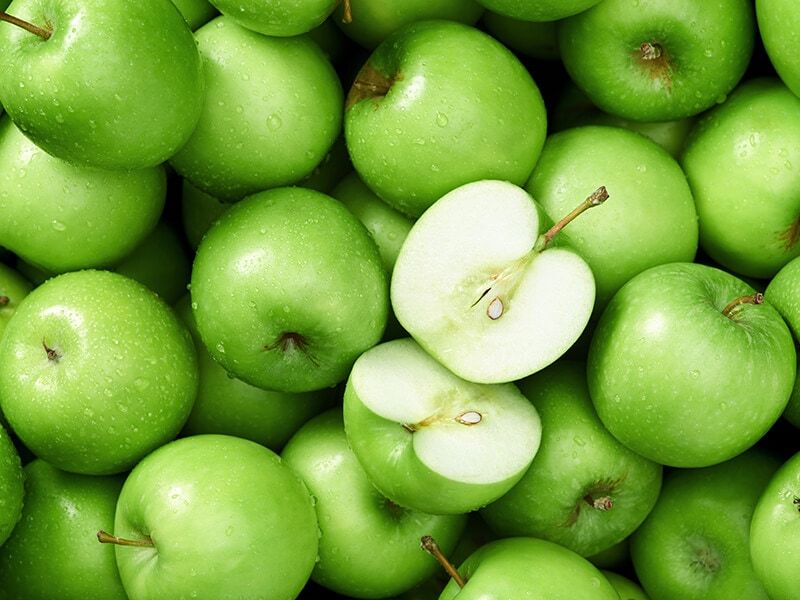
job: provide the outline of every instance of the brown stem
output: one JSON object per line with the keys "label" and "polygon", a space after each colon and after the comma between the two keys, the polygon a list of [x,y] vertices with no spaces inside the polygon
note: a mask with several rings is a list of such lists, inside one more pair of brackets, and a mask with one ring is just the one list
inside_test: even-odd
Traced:
{"label": "brown stem", "polygon": [[343,0],[342,4],[343,10],[342,22],[346,24],[352,23],[353,21],[351,2],[350,0]]}
{"label": "brown stem", "polygon": [[757,305],[763,303],[763,293],[757,292],[756,293],[743,296],[735,299],[730,302],[722,309],[722,314],[730,319],[735,313],[734,311],[739,307],[745,304],[753,304]]}
{"label": "brown stem", "polygon": [[590,208],[601,204],[610,197],[604,185],[596,190],[579,205],[568,214],[549,229],[543,236],[544,247],[567,225],[581,214]]}
{"label": "brown stem", "polygon": [[4,21],[17,26],[46,40],[50,38],[52,34],[52,30],[43,28],[2,11],[0,11],[0,21]]}
{"label": "brown stem", "polygon": [[0,307],[8,306],[10,302],[10,298],[8,296],[2,295],[4,296],[0,296]]}
{"label": "brown stem", "polygon": [[466,585],[466,581],[460,574],[452,563],[444,555],[438,545],[432,537],[426,535],[421,538],[421,547],[435,558],[442,566],[459,587],[462,588]]}
{"label": "brown stem", "polygon": [[124,546],[147,547],[153,547],[155,546],[150,536],[140,540],[134,540],[116,537],[102,530],[101,530],[96,533],[99,542],[104,543],[110,543]]}
{"label": "brown stem", "polygon": [[44,338],[42,340],[42,344],[47,356],[48,360],[57,361],[60,357],[60,355],[56,349],[48,347]]}

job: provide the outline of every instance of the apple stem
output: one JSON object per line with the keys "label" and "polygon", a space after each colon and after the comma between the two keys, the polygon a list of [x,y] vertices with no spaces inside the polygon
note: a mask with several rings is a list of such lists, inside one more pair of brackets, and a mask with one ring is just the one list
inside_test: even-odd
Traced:
{"label": "apple stem", "polygon": [[48,347],[44,338],[42,340],[42,345],[46,353],[47,359],[53,361],[57,361],[60,359],[60,355],[57,350],[52,348]]}
{"label": "apple stem", "polygon": [[585,501],[595,509],[602,511],[607,511],[612,509],[614,505],[612,497],[608,495],[605,495],[598,498],[594,498],[589,494],[583,497]]}
{"label": "apple stem", "polygon": [[149,536],[144,539],[136,540],[121,538],[112,535],[100,529],[96,534],[99,542],[104,543],[110,543],[123,546],[148,547],[154,547],[155,545]]}
{"label": "apple stem", "polygon": [[732,318],[739,312],[736,309],[746,304],[751,304],[758,305],[763,303],[764,298],[763,293],[757,292],[756,293],[743,296],[735,299],[730,302],[723,308],[722,313],[725,317]]}
{"label": "apple stem", "polygon": [[431,554],[442,566],[459,587],[462,588],[466,585],[466,581],[460,574],[453,564],[444,555],[432,536],[426,535],[421,538],[421,548]]}
{"label": "apple stem", "polygon": [[353,21],[351,2],[350,0],[343,0],[342,4],[343,10],[342,22],[346,24],[352,23]]}
{"label": "apple stem", "polygon": [[588,209],[601,204],[608,199],[609,195],[605,186],[601,186],[596,190],[567,215],[550,228],[542,237],[541,250],[567,225]]}
{"label": "apple stem", "polygon": [[51,36],[53,32],[49,29],[43,28],[2,11],[0,11],[0,21],[4,21],[17,26],[46,40],[48,40]]}
{"label": "apple stem", "polygon": [[4,296],[0,296],[0,307],[8,306],[10,302],[10,298],[8,296],[2,295]]}

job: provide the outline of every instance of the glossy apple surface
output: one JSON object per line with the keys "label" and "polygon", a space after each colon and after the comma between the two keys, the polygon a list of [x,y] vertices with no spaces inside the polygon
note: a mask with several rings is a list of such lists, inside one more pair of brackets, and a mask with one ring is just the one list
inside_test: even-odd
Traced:
{"label": "glossy apple surface", "polygon": [[0,338],[2,336],[8,321],[14,313],[19,304],[33,288],[33,284],[17,270],[10,266],[4,263],[0,263]]}
{"label": "glossy apple surface", "polygon": [[501,15],[524,21],[539,22],[547,22],[556,21],[582,12],[597,4],[601,0],[552,0],[532,2],[524,0],[479,0],[480,4],[489,10]]}
{"label": "glossy apple surface", "polygon": [[755,9],[759,34],[771,64],[783,82],[796,94],[800,94],[800,69],[790,49],[800,41],[800,17],[792,2],[784,0],[756,0]]}
{"label": "glossy apple surface", "polygon": [[25,494],[24,485],[24,474],[23,467],[19,453],[3,422],[0,422],[0,497],[2,501],[0,505],[0,548],[5,543],[20,519]]}
{"label": "glossy apple surface", "polygon": [[265,35],[284,37],[299,35],[303,34],[320,25],[333,11],[340,0],[308,0],[301,2],[294,0],[276,0],[265,4],[254,0],[211,0],[212,4],[223,14],[228,16],[244,27]]}

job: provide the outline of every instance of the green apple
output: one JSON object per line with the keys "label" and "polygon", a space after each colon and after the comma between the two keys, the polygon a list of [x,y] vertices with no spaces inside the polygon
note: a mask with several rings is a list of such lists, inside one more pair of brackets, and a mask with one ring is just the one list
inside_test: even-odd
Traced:
{"label": "green apple", "polygon": [[537,22],[554,22],[585,11],[600,2],[600,0],[538,0],[534,2],[527,0],[478,0],[486,9],[504,16],[524,21]]}
{"label": "green apple", "polygon": [[207,0],[172,0],[183,16],[192,31],[194,31],[207,22],[219,15],[219,11]]}
{"label": "green apple", "polygon": [[560,59],[557,42],[557,21],[531,21],[504,15],[487,9],[481,17],[480,24],[490,34],[520,56],[549,61],[556,61]]}
{"label": "green apple", "polygon": [[85,268],[107,267],[133,250],[155,226],[164,208],[168,182],[162,165],[127,171],[114,171],[72,164],[48,154],[29,139],[16,127],[8,115],[0,115],[0,207],[4,213],[0,224],[0,244],[27,261],[51,272],[60,272]]}
{"label": "green apple", "polygon": [[780,459],[755,447],[727,461],[708,467],[692,469],[671,469],[665,475],[662,491],[657,503],[642,525],[632,534],[630,544],[631,559],[638,579],[650,598],[654,600],[671,600],[675,598],[700,598],[709,599],[746,598],[750,600],[766,600],[770,598],[755,573],[750,556],[750,523],[757,502],[770,479],[781,463]]}
{"label": "green apple", "polygon": [[451,20],[475,26],[485,9],[475,0],[394,0],[390,3],[383,0],[351,0],[340,2],[333,14],[333,21],[346,36],[361,46],[371,50],[375,48],[391,33],[405,25],[422,20],[439,19]]}
{"label": "green apple", "polygon": [[176,436],[190,412],[197,388],[197,361],[190,334],[165,302],[142,284],[120,274],[98,270],[66,272],[39,285],[27,295],[9,321],[0,343],[0,407],[16,435],[35,455],[64,470],[87,474],[110,474],[125,471],[152,450]]}
{"label": "green apple", "polygon": [[652,266],[672,262],[694,260],[698,246],[698,222],[692,192],[678,163],[664,148],[645,136],[621,127],[586,125],[551,134],[546,141],[539,161],[525,187],[553,220],[569,212],[577,199],[600,180],[614,200],[574,221],[562,234],[591,267],[597,285],[595,317],[620,287],[634,275]]}
{"label": "green apple", "polygon": [[800,40],[800,14],[796,11],[793,3],[785,0],[755,0],[755,10],[759,34],[770,63],[781,80],[796,94],[800,95],[800,68],[791,50]]}
{"label": "green apple", "polygon": [[586,382],[585,365],[580,361],[559,360],[549,367],[519,382],[518,386],[540,414],[543,432],[540,448],[522,479],[506,494],[479,512],[499,537],[528,536],[548,539],[587,557],[603,552],[627,538],[645,519],[658,499],[662,480],[662,466],[639,455],[622,445],[603,425],[595,412]]}
{"label": "green apple", "polygon": [[613,571],[600,569],[603,574],[615,588],[618,593],[621,600],[651,600],[640,584],[629,577],[620,573]]}
{"label": "green apple", "polygon": [[308,176],[326,155],[341,132],[342,123],[343,91],[338,75],[320,47],[308,36],[279,37],[262,35],[239,25],[228,16],[222,15],[208,22],[194,33],[203,61],[206,85],[204,105],[196,127],[187,141],[169,162],[176,172],[207,193],[223,201],[234,202],[247,195],[269,188],[294,184]]}
{"label": "green apple", "polygon": [[133,169],[154,166],[164,162],[188,139],[198,120],[204,100],[204,80],[200,54],[191,31],[179,10],[170,0],[145,0],[134,2],[123,0],[15,0],[7,7],[10,14],[41,29],[39,35],[9,22],[0,22],[0,93],[5,109],[19,128],[35,143],[47,152],[71,162],[111,169]]}
{"label": "green apple", "polygon": [[420,550],[420,538],[425,535],[433,535],[447,554],[454,550],[466,526],[467,515],[433,515],[399,507],[378,492],[361,466],[350,447],[345,433],[341,407],[336,407],[312,418],[293,435],[281,453],[281,457],[302,479],[315,499],[315,508],[320,525],[319,558],[311,575],[312,580],[334,592],[356,598],[388,598],[407,591],[425,581],[439,571],[435,562]]}
{"label": "green apple", "polygon": [[129,600],[151,600],[155,598],[240,599],[283,600],[297,597],[308,579],[316,561],[318,545],[318,524],[311,495],[296,473],[274,452],[255,442],[232,436],[208,434],[177,439],[156,449],[135,466],[125,480],[117,502],[113,534],[102,530],[97,534],[100,541],[113,543],[120,576]]}
{"label": "green apple", "polygon": [[192,305],[200,336],[211,354],[228,372],[252,385],[273,390],[299,392],[322,389],[344,381],[355,358],[381,339],[386,325],[389,301],[387,276],[375,244],[365,227],[344,205],[324,193],[300,187],[280,187],[254,194],[229,207],[206,234],[196,252],[191,279]]}
{"label": "green apple", "polygon": [[[550,240],[557,228],[525,190],[507,181],[485,180],[460,185],[437,201],[413,224],[397,257],[390,285],[392,307],[400,325],[439,361],[461,378],[482,383],[498,383],[518,380],[550,364],[565,353],[584,331],[594,306],[595,284],[591,268],[578,252]],[[596,192],[581,205],[584,209],[605,199]]]}
{"label": "green apple", "polygon": [[756,38],[756,24],[752,0],[721,0],[711,3],[699,3],[692,0],[604,0],[582,12],[560,20],[557,34],[562,62],[571,78],[601,110],[633,120],[648,121],[666,121],[696,115],[724,100],[742,78],[750,62]]}
{"label": "green apple", "polygon": [[757,77],[742,83],[725,102],[702,116],[687,138],[681,163],[693,191],[700,223],[700,246],[718,265],[744,276],[769,279],[787,262],[800,255],[800,192],[800,175],[795,168],[800,162],[800,100],[777,77]]}
{"label": "green apple", "polygon": [[353,366],[345,388],[343,406],[345,431],[353,451],[372,482],[381,493],[400,506],[433,514],[453,514],[471,512],[495,500],[510,490],[523,475],[537,452],[541,437],[541,422],[536,409],[513,383],[481,384],[461,379],[428,354],[416,341],[407,337],[382,343],[362,353]]}
{"label": "green apple", "polygon": [[0,549],[4,545],[12,533],[21,517],[25,493],[24,486],[25,477],[20,455],[4,424],[0,421]]}
{"label": "green apple", "polygon": [[109,528],[113,526],[117,499],[124,480],[124,475],[95,476],[65,472],[36,457],[25,465],[25,502],[20,522],[6,542],[0,546],[0,587],[6,600],[127,600],[117,568],[113,548],[97,544],[95,534],[98,528]]}
{"label": "green apple", "polygon": [[9,320],[16,310],[19,304],[28,294],[33,288],[33,284],[16,269],[4,263],[0,262],[0,338],[2,338],[4,331]]}
{"label": "green apple", "polygon": [[180,182],[181,221],[186,239],[192,250],[196,251],[202,238],[213,223],[231,204],[220,200],[198,188],[186,179],[182,178]]}
{"label": "green apple", "polygon": [[251,0],[209,0],[219,12],[228,16],[240,25],[249,29],[268,36],[294,36],[306,33],[318,26],[327,19],[341,0],[273,0],[267,3]]}
{"label": "green apple", "polygon": [[255,441],[275,451],[279,452],[292,435],[311,417],[341,401],[341,390],[337,388],[308,392],[286,392],[266,390],[251,385],[233,376],[217,362],[203,344],[198,332],[191,306],[190,294],[185,294],[175,305],[176,312],[186,325],[194,339],[198,358],[198,390],[190,413],[181,431],[182,436],[206,433],[216,433],[232,435]]}
{"label": "green apple", "polygon": [[789,600],[795,598],[800,581],[798,577],[800,561],[800,551],[796,543],[798,532],[798,512],[800,505],[800,453],[788,457],[772,476],[763,489],[753,511],[750,527],[750,539],[749,550],[754,571],[767,593],[770,600]]}
{"label": "green apple", "polygon": [[494,38],[474,27],[453,21],[429,20],[412,23],[396,30],[375,49],[357,74],[347,96],[344,119],[344,135],[353,166],[367,185],[384,201],[412,217],[417,217],[437,199],[459,185],[482,179],[503,179],[521,185],[527,180],[541,151],[546,133],[546,115],[544,101],[537,85],[520,59]]}
{"label": "green apple", "polygon": [[462,588],[456,578],[449,582],[440,596],[439,600],[501,600],[530,597],[551,600],[573,600],[579,598],[598,600],[619,600],[619,596],[613,586],[598,569],[582,556],[553,542],[531,537],[510,537],[491,541],[480,547],[461,563],[458,569],[464,584]]}
{"label": "green apple", "polygon": [[673,263],[652,267],[629,280],[612,299],[600,317],[588,350],[587,373],[589,388],[595,408],[607,429],[629,448],[656,462],[675,467],[704,467],[729,459],[757,443],[781,416],[786,407],[794,384],[797,358],[791,331],[776,309],[763,300],[763,295],[734,275],[713,266],[696,263]]}

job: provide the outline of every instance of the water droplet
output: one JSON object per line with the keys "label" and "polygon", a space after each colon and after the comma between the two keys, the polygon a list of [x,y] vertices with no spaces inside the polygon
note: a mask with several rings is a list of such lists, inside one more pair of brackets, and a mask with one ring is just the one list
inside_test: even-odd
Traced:
{"label": "water droplet", "polygon": [[436,118],[436,124],[440,127],[444,127],[448,125],[449,120],[446,114],[437,111]]}
{"label": "water droplet", "polygon": [[268,116],[266,123],[268,128],[272,131],[277,131],[282,126],[282,122],[281,118],[277,115],[273,115]]}
{"label": "water droplet", "polygon": [[66,228],[66,224],[60,221],[54,219],[54,220],[51,221],[51,225],[54,231],[64,231]]}
{"label": "water droplet", "polygon": [[225,535],[227,536],[231,536],[233,534],[234,528],[233,526],[228,526],[225,531]]}
{"label": "water droplet", "polygon": [[690,376],[693,378],[698,378],[700,374],[701,373],[697,370],[691,370],[690,372]]}
{"label": "water droplet", "polygon": [[575,436],[573,439],[576,445],[581,446],[585,446],[586,442],[583,438],[579,436]]}

